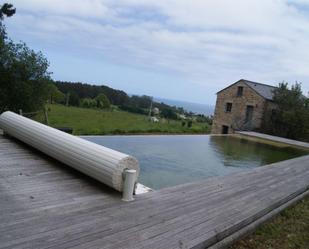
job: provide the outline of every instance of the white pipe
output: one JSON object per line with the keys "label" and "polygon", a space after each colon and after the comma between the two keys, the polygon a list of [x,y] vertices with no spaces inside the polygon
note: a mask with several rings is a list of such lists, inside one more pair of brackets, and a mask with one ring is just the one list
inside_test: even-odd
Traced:
{"label": "white pipe", "polygon": [[11,112],[5,112],[0,115],[0,127],[6,133],[26,143],[52,157],[86,174],[111,187],[121,192],[123,191],[123,173],[125,169],[132,169],[136,170],[134,182],[137,182],[139,171],[139,165],[137,159],[131,156],[125,154],[96,144],[72,135],[63,132]]}
{"label": "white pipe", "polygon": [[132,201],[134,200],[133,195],[135,187],[136,183],[135,185],[136,174],[136,170],[132,170],[126,169],[124,172],[125,176],[123,192],[123,195],[122,200],[125,201]]}

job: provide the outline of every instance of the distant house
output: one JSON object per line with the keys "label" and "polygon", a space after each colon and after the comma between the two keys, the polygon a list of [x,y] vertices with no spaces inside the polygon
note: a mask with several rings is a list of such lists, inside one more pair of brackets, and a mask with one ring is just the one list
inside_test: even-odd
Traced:
{"label": "distant house", "polygon": [[225,134],[232,133],[236,130],[258,130],[261,126],[267,110],[276,108],[273,102],[273,91],[275,87],[242,79],[223,89],[217,93],[217,98],[212,129],[212,133],[217,134]]}
{"label": "distant house", "polygon": [[160,112],[159,108],[155,107],[154,109],[153,107],[153,113],[154,115],[158,115]]}

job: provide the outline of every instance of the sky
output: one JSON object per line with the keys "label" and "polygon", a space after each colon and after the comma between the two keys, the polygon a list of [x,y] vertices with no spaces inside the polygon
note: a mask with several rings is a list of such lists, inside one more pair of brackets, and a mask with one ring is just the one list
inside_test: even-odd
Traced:
{"label": "sky", "polygon": [[246,79],[272,85],[285,81],[292,83],[301,82],[305,95],[309,90],[309,0],[137,0],[11,0],[4,1],[0,0],[0,4],[8,1],[17,8],[17,13],[4,21],[9,35],[14,41],[23,41],[34,50],[43,52],[50,62],[50,69],[53,79],[67,81],[77,81],[99,85],[103,84],[114,88],[123,90],[130,94],[144,94],[157,97],[214,105],[217,91],[241,79]]}

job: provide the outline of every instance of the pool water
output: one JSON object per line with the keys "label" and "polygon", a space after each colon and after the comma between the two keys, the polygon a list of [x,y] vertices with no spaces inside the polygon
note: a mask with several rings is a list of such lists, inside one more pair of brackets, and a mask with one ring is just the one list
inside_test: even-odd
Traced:
{"label": "pool water", "polygon": [[214,176],[219,176],[250,169],[256,167],[304,155],[309,152],[289,146],[284,147],[280,147],[230,136],[188,135],[164,135],[150,136],[85,136],[83,138],[98,144],[135,156],[140,161],[140,173],[139,182],[153,189],[160,189],[166,187],[205,179]]}

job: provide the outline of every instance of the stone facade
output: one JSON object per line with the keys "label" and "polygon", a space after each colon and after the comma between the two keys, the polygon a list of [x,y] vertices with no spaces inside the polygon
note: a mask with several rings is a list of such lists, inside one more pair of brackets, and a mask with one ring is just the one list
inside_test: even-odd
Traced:
{"label": "stone facade", "polygon": [[[212,134],[232,133],[236,130],[256,130],[260,128],[263,120],[265,111],[270,101],[265,98],[247,84],[246,84],[245,80],[241,80],[224,89],[217,93],[217,98],[212,129]],[[238,87],[242,87],[242,94],[239,93],[241,92]]]}

